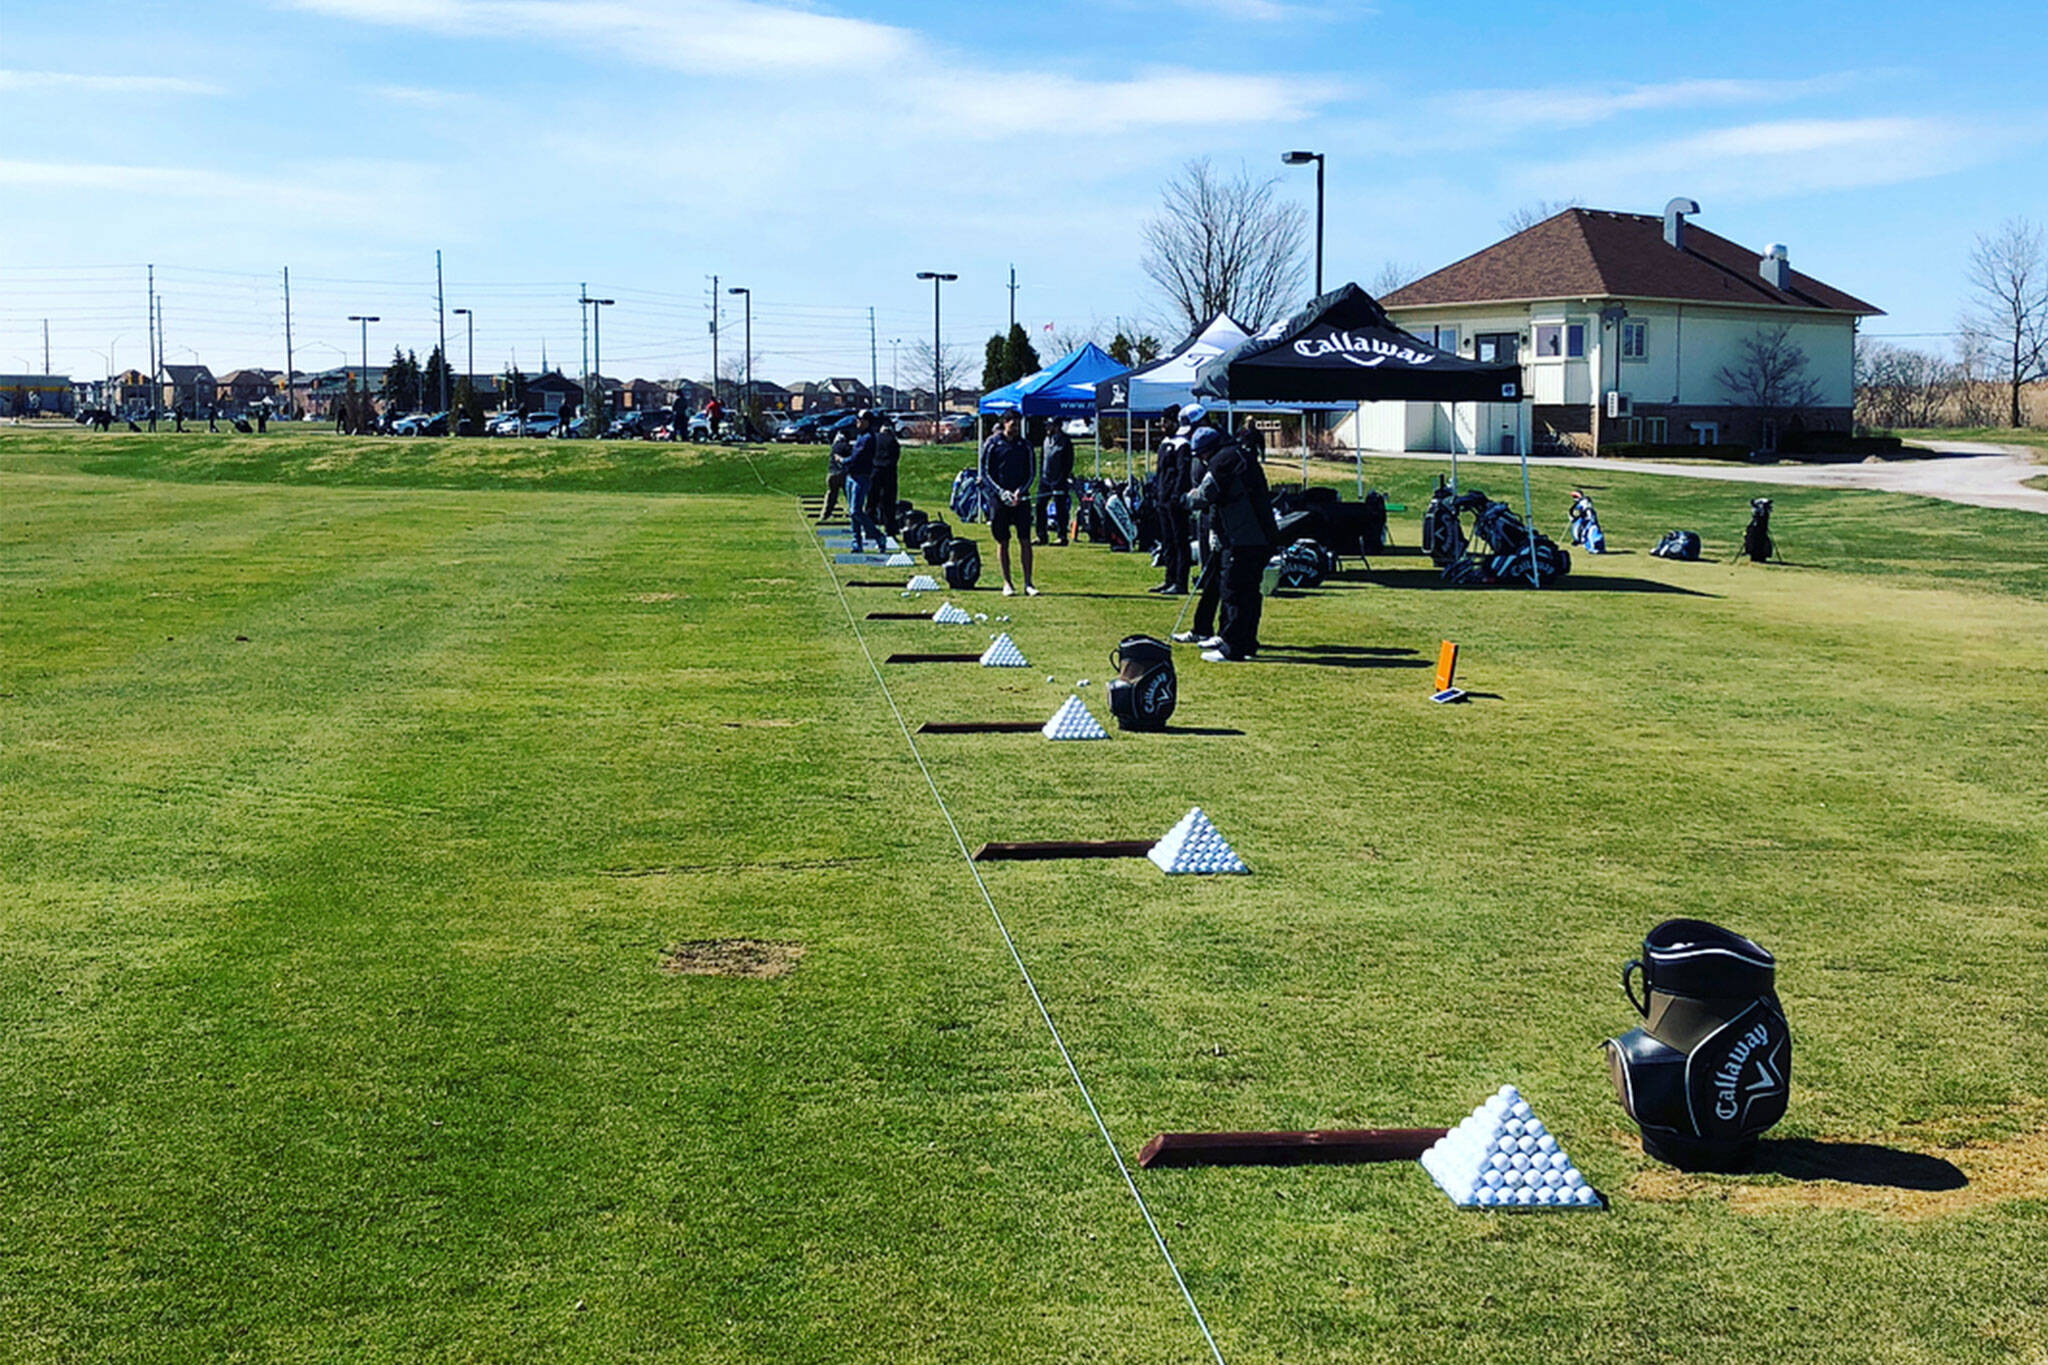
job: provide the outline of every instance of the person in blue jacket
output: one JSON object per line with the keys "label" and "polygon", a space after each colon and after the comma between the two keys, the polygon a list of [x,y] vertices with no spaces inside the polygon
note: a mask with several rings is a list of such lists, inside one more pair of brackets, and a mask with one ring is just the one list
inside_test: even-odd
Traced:
{"label": "person in blue jacket", "polygon": [[1032,523],[1036,506],[1032,494],[1037,472],[1034,450],[1019,434],[1019,418],[1014,414],[1005,417],[997,430],[984,442],[980,455],[979,470],[1003,579],[1003,596],[1015,596],[1016,590],[1012,576],[1009,538],[1014,530],[1020,542],[1026,596],[1040,595],[1033,581]]}
{"label": "person in blue jacket", "polygon": [[865,552],[864,532],[871,532],[879,550],[885,537],[874,521],[867,504],[868,487],[874,472],[876,443],[871,424],[864,413],[856,422],[856,436],[844,468],[849,521],[853,532],[853,549],[855,553]]}

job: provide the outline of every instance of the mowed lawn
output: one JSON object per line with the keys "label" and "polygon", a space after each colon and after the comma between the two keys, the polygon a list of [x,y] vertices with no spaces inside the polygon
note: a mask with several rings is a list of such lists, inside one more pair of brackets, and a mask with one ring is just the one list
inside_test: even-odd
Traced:
{"label": "mowed lawn", "polygon": [[[827,564],[788,491],[822,479],[818,452],[560,444],[0,433],[0,1359],[1199,1361],[1211,1358],[1024,987],[842,607],[841,584],[899,572]],[[1155,837],[1200,803],[1255,870],[1251,878],[1165,879],[1148,862],[987,865],[985,878],[1125,1160],[1151,1133],[1203,1129],[1450,1124],[1505,1081],[1558,1132],[1612,1208],[1565,1216],[1456,1211],[1414,1165],[1135,1172],[1228,1361],[2039,1361],[2048,1353],[2048,520],[1886,496],[1536,471],[1539,522],[1559,530],[1575,478],[1626,553],[1542,594],[1441,590],[1413,545],[1433,467],[1373,465],[1407,553],[1268,607],[1269,662],[1218,668],[1181,655],[1188,731],[1049,745],[1036,735],[919,736],[933,779],[970,845],[989,839]],[[1795,1041],[1792,1110],[1766,1157],[1773,1170],[1681,1178],[1647,1160],[1615,1103],[1599,1044],[1632,1024],[1618,965],[1655,922],[1700,914],[1777,953]],[[892,589],[844,588],[877,659],[896,649],[970,650],[1007,628],[1033,667],[881,666],[897,705],[922,720],[1041,719],[1078,690],[1105,720],[1106,653],[1124,633],[1166,633],[1178,605],[1142,595],[1150,566],[1097,546],[1048,551],[1030,601],[967,594],[984,627],[863,619],[907,607]],[[781,945],[776,977],[664,971],[664,953],[714,939]],[[1788,566],[1730,564],[1749,496],[1769,492]],[[966,451],[911,452],[905,493],[936,508]],[[1463,644],[1470,706],[1428,702],[1439,639]],[[1702,531],[1712,562],[1671,564],[1643,552],[1674,526]]]}

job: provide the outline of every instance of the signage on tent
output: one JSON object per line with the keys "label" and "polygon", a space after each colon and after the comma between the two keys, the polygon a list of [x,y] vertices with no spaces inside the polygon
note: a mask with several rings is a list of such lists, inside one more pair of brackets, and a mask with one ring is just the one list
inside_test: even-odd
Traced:
{"label": "signage on tent", "polygon": [[[1436,358],[1432,354],[1375,337],[1334,330],[1325,338],[1300,338],[1292,344],[1297,355],[1311,359],[1333,354],[1339,355],[1355,364],[1367,367],[1377,366],[1390,357],[1411,365],[1426,365]],[[1370,360],[1357,359],[1358,354],[1376,357]]]}

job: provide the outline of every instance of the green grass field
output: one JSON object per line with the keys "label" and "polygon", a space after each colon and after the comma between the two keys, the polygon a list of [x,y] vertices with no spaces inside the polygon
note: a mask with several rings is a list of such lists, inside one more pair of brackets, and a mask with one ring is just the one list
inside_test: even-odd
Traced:
{"label": "green grass field", "polygon": [[[864,656],[836,584],[895,572],[827,565],[789,494],[821,483],[822,453],[537,442],[351,441],[274,432],[266,438],[0,433],[0,1358],[12,1360],[1203,1361],[1209,1354],[1043,1025]],[[1460,1213],[1412,1165],[1136,1172],[1141,1189],[1228,1361],[2033,1361],[2048,1359],[2048,712],[2041,695],[2048,575],[2041,518],[1897,497],[1633,477],[1596,469],[1535,471],[1539,522],[1554,531],[1581,474],[1617,548],[1549,594],[1442,590],[1414,550],[1268,608],[1269,663],[1182,668],[1181,733],[1052,746],[1035,736],[920,736],[923,759],[966,839],[1152,838],[1201,803],[1256,875],[1170,881],[1144,861],[987,866],[987,883],[1126,1160],[1158,1130],[1448,1124],[1508,1080],[1526,1092],[1613,1207],[1595,1216]],[[1632,1025],[1617,966],[1669,914],[1713,917],[1772,947],[1797,1047],[1792,1108],[1762,1175],[1680,1177],[1644,1159],[1610,1090],[1598,1044]],[[1002,623],[1032,668],[882,667],[906,720],[1044,719],[1074,685],[1102,718],[1109,647],[1174,620],[1142,562],[1083,545],[1044,555],[1040,600],[970,594],[987,628],[858,620],[871,650],[977,648]],[[664,971],[669,949],[721,939],[784,945],[779,977]],[[1786,566],[1728,563],[1755,491],[1773,496]],[[1371,465],[1409,548],[1433,466]],[[1471,706],[1431,706],[1428,667],[1440,637],[1460,640]],[[966,451],[910,451],[904,494],[935,507]],[[1669,564],[1644,553],[1671,526],[1701,530],[1710,562]],[[844,588],[853,615],[905,608],[894,590]]]}

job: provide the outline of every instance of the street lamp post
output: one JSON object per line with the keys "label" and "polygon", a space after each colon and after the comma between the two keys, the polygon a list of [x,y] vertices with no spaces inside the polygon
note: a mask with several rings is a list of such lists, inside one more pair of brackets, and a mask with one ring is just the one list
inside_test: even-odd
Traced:
{"label": "street lamp post", "polygon": [[934,329],[933,352],[934,376],[934,425],[932,439],[937,442],[939,425],[942,420],[942,407],[943,395],[942,378],[940,310],[940,288],[943,283],[957,281],[958,274],[921,271],[916,274],[919,280],[932,280],[934,290]]}
{"label": "street lamp post", "polygon": [[350,315],[349,320],[358,322],[361,326],[361,348],[363,376],[364,416],[367,417],[368,403],[367,327],[370,323],[381,321],[381,317],[374,315]]}
{"label": "street lamp post", "polygon": [[892,338],[892,386],[893,406],[899,410],[903,408],[900,384],[900,374],[898,364],[898,357],[901,338]]}
{"label": "street lamp post", "polygon": [[595,374],[597,397],[593,404],[589,395],[585,394],[586,402],[591,404],[590,411],[602,417],[604,413],[601,356],[601,307],[614,305],[615,300],[591,298],[586,296],[579,301],[591,306],[592,330],[592,358]]}
{"label": "street lamp post", "polygon": [[751,287],[728,287],[727,294],[744,296],[745,329],[744,333],[745,355],[744,359],[745,393],[742,410],[747,426],[746,439],[754,440],[754,402],[755,394],[751,371]]}
{"label": "street lamp post", "polygon": [[[469,395],[472,402],[477,401],[474,383],[474,345],[473,310],[466,308],[457,308],[451,311],[465,319],[467,336],[467,348],[465,381],[469,388]],[[456,434],[459,428],[459,420],[451,416],[450,421],[450,435]]]}
{"label": "street lamp post", "polygon": [[1324,184],[1325,154],[1319,152],[1291,151],[1282,155],[1283,164],[1294,166],[1304,165],[1312,161],[1316,164],[1317,199],[1316,236],[1316,293],[1319,297],[1323,291],[1324,222]]}

